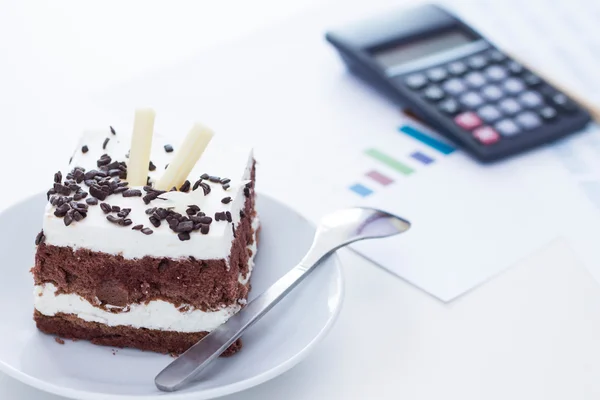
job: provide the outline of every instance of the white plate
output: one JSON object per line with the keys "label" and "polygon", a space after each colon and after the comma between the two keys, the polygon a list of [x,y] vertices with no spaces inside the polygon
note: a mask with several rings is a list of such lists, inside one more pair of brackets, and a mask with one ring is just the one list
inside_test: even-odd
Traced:
{"label": "white plate", "polygon": [[[240,391],[266,381],[284,372],[303,359],[331,328],[340,310],[343,294],[343,281],[338,259],[332,257],[243,336],[244,348],[233,357],[217,360],[196,386],[170,394],[159,392],[153,382],[155,375],[173,359],[169,356],[129,349],[118,349],[113,356],[113,348],[93,345],[84,341],[73,342],[66,339],[64,346],[56,343],[53,337],[38,333],[33,321],[32,290],[33,281],[29,271],[33,263],[34,239],[40,228],[46,197],[41,194],[20,203],[0,214],[0,257],[2,261],[2,277],[0,284],[0,370],[21,381],[42,390],[68,397],[80,399],[207,399]],[[252,275],[252,297],[264,290],[300,260],[312,241],[314,226],[286,206],[261,194],[257,202],[262,228],[255,270]]]}

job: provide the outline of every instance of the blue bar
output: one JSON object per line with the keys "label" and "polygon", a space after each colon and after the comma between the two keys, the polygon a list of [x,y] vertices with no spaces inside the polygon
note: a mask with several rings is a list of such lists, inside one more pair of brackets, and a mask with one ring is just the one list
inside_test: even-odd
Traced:
{"label": "blue bar", "polygon": [[443,154],[450,154],[456,150],[455,148],[432,137],[418,130],[411,126],[407,125],[404,125],[399,128],[399,131],[442,153]]}
{"label": "blue bar", "polygon": [[373,191],[365,186],[361,184],[356,184],[352,186],[351,185],[350,189],[362,197],[364,197],[368,196],[373,193]]}
{"label": "blue bar", "polygon": [[411,154],[411,157],[417,160],[426,165],[430,164],[434,162],[434,159],[418,151],[416,151]]}

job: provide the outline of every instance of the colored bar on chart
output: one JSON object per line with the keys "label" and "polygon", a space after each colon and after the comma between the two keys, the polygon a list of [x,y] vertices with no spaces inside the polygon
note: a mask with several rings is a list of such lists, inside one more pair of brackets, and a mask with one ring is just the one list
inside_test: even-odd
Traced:
{"label": "colored bar on chart", "polygon": [[407,125],[404,125],[399,128],[399,131],[428,146],[444,154],[450,154],[456,150],[453,146],[440,141],[422,132],[411,126]]}
{"label": "colored bar on chart", "polygon": [[356,193],[362,197],[365,197],[370,195],[374,192],[372,190],[361,184],[355,184],[350,187],[350,191],[351,190]]}
{"label": "colored bar on chart", "polygon": [[426,165],[430,164],[434,162],[434,159],[418,151],[415,151],[415,152],[411,154],[411,157]]}
{"label": "colored bar on chart", "polygon": [[381,173],[375,170],[373,170],[369,172],[365,175],[384,186],[386,186],[394,182],[392,179]]}
{"label": "colored bar on chart", "polygon": [[409,175],[415,171],[410,167],[397,160],[386,154],[381,152],[376,149],[372,148],[366,150],[365,154],[381,162],[391,168],[405,175]]}

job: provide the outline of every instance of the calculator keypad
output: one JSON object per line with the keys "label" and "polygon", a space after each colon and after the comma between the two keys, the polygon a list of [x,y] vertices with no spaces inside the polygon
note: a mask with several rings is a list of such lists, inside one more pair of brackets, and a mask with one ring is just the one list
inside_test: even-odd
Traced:
{"label": "calculator keypad", "polygon": [[483,146],[490,146],[500,141],[524,134],[569,113],[578,110],[577,105],[562,93],[544,83],[542,79],[496,49],[492,49],[416,73],[401,78],[407,87],[417,92],[464,131],[468,131],[470,136]]}

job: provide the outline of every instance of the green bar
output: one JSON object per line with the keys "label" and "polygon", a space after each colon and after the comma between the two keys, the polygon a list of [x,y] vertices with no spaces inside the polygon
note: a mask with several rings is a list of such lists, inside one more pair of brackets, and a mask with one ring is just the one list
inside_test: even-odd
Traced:
{"label": "green bar", "polygon": [[401,173],[405,175],[409,175],[415,171],[408,166],[396,160],[388,155],[381,152],[376,149],[372,148],[366,150],[365,154],[379,161]]}

